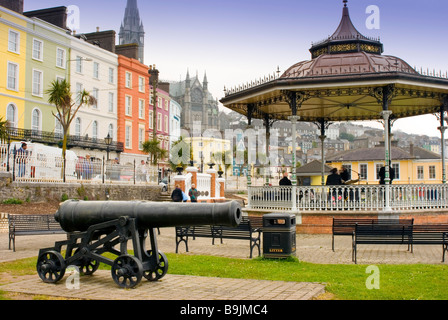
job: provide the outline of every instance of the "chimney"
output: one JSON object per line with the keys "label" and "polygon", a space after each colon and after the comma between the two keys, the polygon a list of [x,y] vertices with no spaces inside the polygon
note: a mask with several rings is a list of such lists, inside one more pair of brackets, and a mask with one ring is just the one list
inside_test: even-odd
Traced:
{"label": "chimney", "polygon": [[24,0],[0,0],[0,5],[6,8],[16,12],[20,14],[23,14],[24,6]]}
{"label": "chimney", "polygon": [[67,29],[67,7],[63,6],[51,8],[25,12],[23,14],[28,17],[31,18],[35,17],[45,21],[59,27],[63,29]]}
{"label": "chimney", "polygon": [[409,150],[410,155],[413,157],[414,157],[414,144],[412,143],[410,143]]}

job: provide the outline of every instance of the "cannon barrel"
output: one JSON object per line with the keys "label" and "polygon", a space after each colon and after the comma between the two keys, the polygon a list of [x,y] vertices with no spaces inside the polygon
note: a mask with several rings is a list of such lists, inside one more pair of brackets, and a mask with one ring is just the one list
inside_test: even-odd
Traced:
{"label": "cannon barrel", "polygon": [[238,202],[234,201],[214,204],[208,203],[171,203],[140,201],[86,201],[70,200],[61,204],[55,215],[55,220],[60,223],[63,230],[67,232],[85,232],[90,226],[114,220],[124,216],[135,218],[139,228],[145,229],[163,227],[189,226],[206,225],[218,225],[234,227],[239,225],[242,217],[241,208]]}

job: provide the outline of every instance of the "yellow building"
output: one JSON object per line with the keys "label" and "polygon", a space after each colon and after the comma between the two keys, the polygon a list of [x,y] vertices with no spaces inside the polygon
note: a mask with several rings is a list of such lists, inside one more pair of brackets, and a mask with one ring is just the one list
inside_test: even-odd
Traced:
{"label": "yellow building", "polygon": [[[230,141],[228,140],[211,137],[193,137],[191,138],[185,138],[185,142],[191,145],[193,150],[193,156],[194,166],[198,168],[203,167],[204,171],[208,168],[207,164],[211,162],[217,164],[221,161],[220,155],[229,151],[230,151]],[[214,169],[218,170],[220,166],[216,165]],[[224,164],[222,168],[224,171]]]}
{"label": "yellow building", "polygon": [[24,128],[25,97],[25,90],[27,43],[26,22],[22,16],[12,11],[0,6],[0,66],[0,117],[10,121],[12,127]]}
{"label": "yellow building", "polygon": [[[397,147],[392,147],[391,152],[391,165],[395,171],[395,178],[391,184],[438,184],[442,183],[442,167],[441,156],[425,149],[411,146],[408,151]],[[378,172],[384,164],[385,152],[384,147],[379,146],[374,148],[364,148],[347,151],[333,155],[327,159],[327,165],[340,169],[342,166],[346,167],[351,174],[351,179],[354,180],[360,178],[359,184],[379,184]]]}

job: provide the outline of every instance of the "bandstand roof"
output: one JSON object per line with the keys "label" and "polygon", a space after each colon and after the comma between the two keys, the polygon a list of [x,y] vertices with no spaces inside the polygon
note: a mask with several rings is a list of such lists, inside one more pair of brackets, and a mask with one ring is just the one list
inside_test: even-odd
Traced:
{"label": "bandstand roof", "polygon": [[225,97],[220,100],[224,106],[246,116],[250,113],[253,118],[263,119],[268,114],[270,119],[287,120],[292,114],[290,103],[290,93],[295,91],[297,102],[297,113],[301,121],[316,122],[323,120],[332,121],[381,120],[381,114],[383,110],[384,90],[386,86],[391,94],[387,109],[392,111],[392,118],[400,118],[439,112],[442,105],[448,109],[448,77],[443,77],[439,74],[418,72],[401,58],[382,54],[383,46],[379,40],[367,38],[358,32],[351,21],[346,1],[344,1],[343,15],[338,28],[329,38],[313,45],[310,51],[313,59],[299,62],[290,67],[280,76],[272,76],[248,83],[233,89],[225,90]]}

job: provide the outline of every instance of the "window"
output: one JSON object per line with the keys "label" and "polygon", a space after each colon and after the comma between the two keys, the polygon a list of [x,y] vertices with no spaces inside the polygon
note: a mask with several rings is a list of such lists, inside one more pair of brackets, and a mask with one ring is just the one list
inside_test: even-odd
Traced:
{"label": "window", "polygon": [[165,110],[168,111],[169,107],[169,101],[167,100],[165,100]]}
{"label": "window", "polygon": [[424,170],[423,166],[417,166],[417,179],[419,180],[423,180],[424,178]]}
{"label": "window", "polygon": [[141,92],[145,92],[145,78],[141,77],[139,77],[139,91]]}
{"label": "window", "polygon": [[132,88],[132,74],[128,72],[126,72],[125,79],[125,84],[126,88]]}
{"label": "window", "polygon": [[39,109],[34,109],[32,112],[32,123],[31,128],[33,132],[35,132],[40,131],[41,127],[41,113]]}
{"label": "window", "polygon": [[144,119],[145,117],[145,100],[140,99],[139,102],[139,117],[140,119]]}
{"label": "window", "polygon": [[32,58],[36,60],[42,61],[43,59],[43,43],[41,40],[33,39],[33,47]]}
{"label": "window", "polygon": [[149,120],[148,118],[149,122],[148,120],[149,128],[152,129],[153,129],[153,111],[149,111]]}
{"label": "window", "polygon": [[93,105],[92,103],[92,108],[96,109],[98,108],[99,100],[98,102],[99,96],[99,89],[95,88],[94,87],[92,91],[92,95],[95,99],[95,101]]}
{"label": "window", "polygon": [[381,164],[377,163],[376,165],[375,163],[376,178],[376,180],[380,180],[379,173],[380,170],[383,165],[384,164]]}
{"label": "window", "polygon": [[157,129],[158,131],[162,131],[162,115],[161,113],[157,113]]}
{"label": "window", "polygon": [[429,179],[436,179],[436,167],[434,166],[429,166]]}
{"label": "window", "polygon": [[359,169],[359,179],[366,180],[367,180],[368,176],[368,165],[366,164],[360,164]]}
{"label": "window", "polygon": [[109,68],[109,83],[112,84],[114,83],[114,74],[115,72],[113,68]]}
{"label": "window", "polygon": [[77,56],[76,59],[76,72],[78,73],[82,73],[83,71],[83,60],[82,60],[83,58],[79,56]]}
{"label": "window", "polygon": [[154,105],[154,101],[152,93],[150,96],[150,101],[149,103],[152,107]]}
{"label": "window", "polygon": [[395,172],[395,176],[394,180],[400,180],[400,167],[399,163],[394,163],[390,166],[393,168]]}
{"label": "window", "polygon": [[93,76],[95,79],[99,79],[99,64],[98,62],[94,62],[93,65]]}
{"label": "window", "polygon": [[7,79],[7,89],[10,90],[18,91],[18,76],[19,68],[18,64],[12,63],[13,62],[8,62]]}
{"label": "window", "polygon": [[126,101],[125,110],[125,114],[129,116],[133,115],[132,114],[132,97],[130,96],[126,96],[125,101]]}
{"label": "window", "polygon": [[55,119],[55,126],[54,133],[56,137],[61,138],[63,137],[63,128],[61,124],[58,119]]}
{"label": "window", "polygon": [[108,111],[112,113],[114,112],[114,104],[115,106],[114,99],[114,94],[113,92],[109,92],[109,96]]}
{"label": "window", "polygon": [[66,69],[66,50],[59,48],[57,48],[56,57],[56,66],[60,68]]}
{"label": "window", "polygon": [[109,135],[113,140],[114,136],[114,129],[113,124],[109,124],[108,133]]}
{"label": "window", "polygon": [[162,98],[159,97],[157,100],[159,100],[157,102],[157,106],[158,108],[162,108],[163,107],[162,102]]}
{"label": "window", "polygon": [[164,130],[165,128],[165,133],[168,133],[169,129],[168,131],[169,126],[168,128],[169,124],[168,117],[167,115],[164,116],[164,120],[165,124],[164,122],[165,127]]}
{"label": "window", "polygon": [[96,140],[98,137],[98,122],[96,121],[94,121],[92,125],[92,138]]}
{"label": "window", "polygon": [[43,75],[42,71],[37,70],[33,70],[33,78],[32,89],[32,93],[34,96],[38,96],[42,97],[43,95],[43,84],[42,86],[43,80]]}
{"label": "window", "polygon": [[9,126],[13,128],[17,128],[17,109],[15,105],[13,104],[9,104],[7,107],[7,109],[6,120],[9,121]]}
{"label": "window", "polygon": [[145,128],[143,127],[139,127],[139,150],[143,150],[143,144],[145,136]]}
{"label": "window", "polygon": [[81,103],[81,99],[83,90],[83,85],[80,83],[76,83],[76,104],[80,105],[79,104]]}
{"label": "window", "polygon": [[126,148],[131,148],[131,131],[132,127],[130,125],[126,125],[125,130],[125,144]]}
{"label": "window", "polygon": [[81,120],[78,116],[78,118],[76,118],[75,125],[75,135],[78,137],[82,136],[81,135]]}
{"label": "window", "polygon": [[8,49],[10,52],[19,53],[20,43],[20,33],[16,32],[17,31],[10,30],[9,32],[8,45]]}

